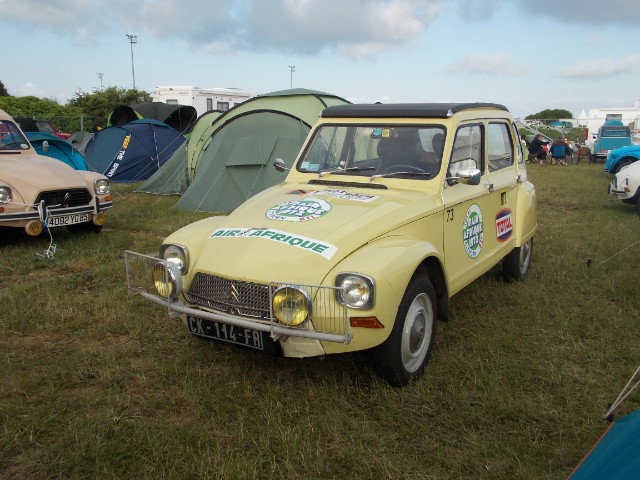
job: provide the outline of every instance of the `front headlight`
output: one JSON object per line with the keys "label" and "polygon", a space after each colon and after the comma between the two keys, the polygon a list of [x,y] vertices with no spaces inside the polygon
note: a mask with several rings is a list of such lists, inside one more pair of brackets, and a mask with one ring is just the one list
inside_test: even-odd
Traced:
{"label": "front headlight", "polygon": [[182,289],[182,277],[175,264],[169,263],[158,262],[154,265],[153,272],[153,280],[156,290],[161,297],[174,301],[177,299]]}
{"label": "front headlight", "polygon": [[109,180],[105,179],[99,179],[94,182],[94,190],[96,194],[101,195],[105,195],[109,193],[110,191],[110,185]]}
{"label": "front headlight", "polygon": [[284,286],[277,289],[274,294],[272,302],[273,314],[278,321],[289,326],[297,326],[302,324],[307,321],[310,317],[312,309],[312,302],[307,292],[299,287],[291,286]]}
{"label": "front headlight", "polygon": [[342,273],[336,276],[336,286],[340,288],[336,292],[336,299],[338,303],[345,305],[350,308],[359,309],[371,309],[374,305],[375,283],[373,279],[365,275],[354,273]]}
{"label": "front headlight", "polygon": [[188,250],[185,246],[177,244],[167,244],[161,246],[160,257],[168,262],[175,264],[179,269],[182,274],[186,274],[189,267],[189,259]]}
{"label": "front headlight", "polygon": [[10,188],[8,187],[4,187],[0,186],[0,203],[10,203],[12,200],[12,193]]}

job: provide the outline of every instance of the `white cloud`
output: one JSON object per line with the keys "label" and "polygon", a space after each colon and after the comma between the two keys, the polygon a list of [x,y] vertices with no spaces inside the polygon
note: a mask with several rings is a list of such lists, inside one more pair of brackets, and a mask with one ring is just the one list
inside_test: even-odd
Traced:
{"label": "white cloud", "polygon": [[77,44],[94,45],[104,36],[115,31],[133,32],[140,37],[146,35],[161,39],[170,38],[181,39],[195,48],[210,52],[219,52],[221,47],[242,51],[279,51],[287,53],[314,55],[325,51],[338,52],[350,58],[372,57],[388,49],[407,47],[416,44],[440,11],[440,0],[244,0],[240,2],[236,0],[111,0],[107,3],[87,0],[20,0],[20,2],[0,0],[0,14],[17,22],[71,37]]}
{"label": "white cloud", "polygon": [[446,69],[444,72],[458,74],[475,74],[493,76],[505,75],[512,76],[517,76],[526,75],[529,71],[528,65],[520,65],[513,63],[510,56],[506,53],[498,53],[496,54],[476,54],[463,57],[457,62]]}
{"label": "white cloud", "polygon": [[619,60],[615,60],[609,57],[605,58],[597,59],[593,61],[566,67],[557,75],[564,78],[579,79],[598,79],[631,73],[637,71],[640,66],[640,54],[634,54]]}

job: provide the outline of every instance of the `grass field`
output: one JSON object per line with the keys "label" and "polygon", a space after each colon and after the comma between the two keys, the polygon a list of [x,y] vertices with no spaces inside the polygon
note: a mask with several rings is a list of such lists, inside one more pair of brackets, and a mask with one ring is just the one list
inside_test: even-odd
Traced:
{"label": "grass field", "polygon": [[[640,261],[640,222],[633,208],[608,197],[601,164],[584,163],[567,167],[530,165],[528,175],[537,187],[539,220],[530,275],[524,283],[504,283],[496,269],[452,298],[450,323],[438,325],[437,345],[424,378],[403,389],[393,389],[377,378],[365,354],[300,360],[282,359],[189,336],[180,320],[168,318],[165,310],[126,293],[123,258],[125,248],[154,254],[165,235],[203,216],[168,209],[176,200],[134,193],[131,186],[115,185],[114,208],[101,235],[70,235],[64,229],[52,232],[57,249],[52,260],[40,256],[51,243],[47,235],[37,239],[0,235],[0,479],[166,479],[220,478],[225,479],[563,479],[609,425],[601,417],[640,362],[638,272]],[[640,393],[634,393],[619,409],[618,416],[640,407]]]}

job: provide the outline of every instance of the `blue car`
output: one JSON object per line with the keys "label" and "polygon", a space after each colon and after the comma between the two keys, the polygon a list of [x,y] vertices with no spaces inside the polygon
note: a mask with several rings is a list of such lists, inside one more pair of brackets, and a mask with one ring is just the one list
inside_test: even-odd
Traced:
{"label": "blue car", "polygon": [[630,145],[618,148],[609,152],[607,158],[603,171],[608,173],[615,174],[623,167],[636,161],[640,160],[640,145]]}

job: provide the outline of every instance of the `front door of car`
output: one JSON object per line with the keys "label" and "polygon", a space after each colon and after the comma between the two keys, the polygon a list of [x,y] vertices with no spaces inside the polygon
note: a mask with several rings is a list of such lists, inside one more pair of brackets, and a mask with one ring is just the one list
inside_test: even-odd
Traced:
{"label": "front door of car", "polygon": [[492,259],[488,253],[493,247],[486,244],[487,232],[487,222],[493,221],[495,208],[493,207],[489,187],[490,183],[486,173],[484,141],[484,125],[480,123],[460,125],[455,133],[452,149],[447,168],[447,178],[455,177],[462,170],[479,169],[482,173],[479,185],[465,184],[451,180],[445,180],[446,185],[443,191],[444,207],[444,243],[446,270],[448,274],[450,294],[455,293],[487,270]]}

